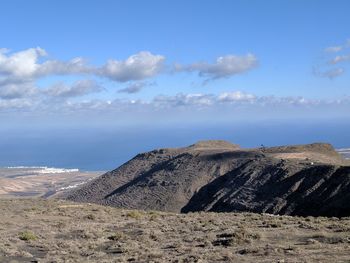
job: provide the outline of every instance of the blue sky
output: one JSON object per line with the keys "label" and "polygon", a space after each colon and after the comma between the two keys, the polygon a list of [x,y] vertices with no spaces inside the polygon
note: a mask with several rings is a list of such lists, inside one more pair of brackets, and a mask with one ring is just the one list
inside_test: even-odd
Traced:
{"label": "blue sky", "polygon": [[0,58],[0,118],[14,123],[29,119],[44,124],[50,119],[85,122],[87,115],[92,122],[98,122],[102,115],[105,122],[127,122],[200,120],[205,121],[220,114],[220,122],[230,121],[235,118],[323,118],[346,117],[350,109],[349,85],[350,81],[350,31],[349,1],[300,1],[130,1],[38,1],[6,0],[1,2],[1,48],[8,49],[2,51]]}

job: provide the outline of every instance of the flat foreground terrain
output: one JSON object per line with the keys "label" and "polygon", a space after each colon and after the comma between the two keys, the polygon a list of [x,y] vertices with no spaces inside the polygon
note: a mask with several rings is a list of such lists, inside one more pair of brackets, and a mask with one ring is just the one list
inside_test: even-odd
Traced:
{"label": "flat foreground terrain", "polygon": [[265,214],[241,213],[201,213],[179,214],[159,212],[146,212],[134,210],[124,210],[96,205],[72,203],[63,201],[38,199],[24,199],[0,200],[0,262],[350,262],[350,218],[337,219],[339,218],[274,216]]}

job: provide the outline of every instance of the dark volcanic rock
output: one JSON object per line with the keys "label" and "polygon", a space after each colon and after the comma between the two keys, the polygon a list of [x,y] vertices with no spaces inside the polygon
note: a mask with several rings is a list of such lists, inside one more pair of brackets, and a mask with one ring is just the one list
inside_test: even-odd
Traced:
{"label": "dark volcanic rock", "polygon": [[308,167],[301,165],[292,165],[287,162],[283,164],[275,162],[266,163],[264,159],[263,163],[255,161],[250,162],[214,180],[201,188],[199,192],[194,195],[186,206],[181,210],[182,212],[199,211],[210,211],[221,212],[242,211],[263,212],[275,214],[301,215],[306,216],[310,215],[315,216],[321,215],[326,216],[341,216],[350,215],[350,167],[342,167],[331,165],[315,165]]}
{"label": "dark volcanic rock", "polygon": [[96,203],[124,208],[158,210],[179,212],[202,211],[229,212],[234,211],[266,212],[274,214],[340,216],[350,216],[350,168],[329,144],[316,144],[253,149],[241,149],[237,146],[223,141],[203,141],[185,148],[156,150],[138,155],[117,169],[107,173],[78,189],[72,191],[66,198],[75,201]]}

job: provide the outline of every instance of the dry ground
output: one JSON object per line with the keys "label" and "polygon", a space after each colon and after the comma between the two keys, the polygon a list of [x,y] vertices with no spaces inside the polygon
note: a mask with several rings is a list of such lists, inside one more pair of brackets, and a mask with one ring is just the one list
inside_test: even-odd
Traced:
{"label": "dry ground", "polygon": [[44,174],[32,172],[33,169],[26,168],[22,169],[8,169],[0,168],[0,198],[29,197],[50,196],[61,192],[61,190],[73,185],[79,185],[102,174],[104,172],[71,172],[48,174]]}
{"label": "dry ground", "polygon": [[0,200],[0,262],[167,262],[350,262],[350,219],[276,216],[247,213],[202,213],[178,214],[148,211],[124,210],[96,205],[71,203],[62,201],[37,199],[15,199],[11,200]]}

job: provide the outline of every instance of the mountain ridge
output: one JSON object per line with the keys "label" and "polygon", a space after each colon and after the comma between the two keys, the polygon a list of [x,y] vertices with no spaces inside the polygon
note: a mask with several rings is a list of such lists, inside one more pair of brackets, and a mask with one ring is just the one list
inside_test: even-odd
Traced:
{"label": "mountain ridge", "polygon": [[322,143],[273,147],[264,147],[244,149],[235,144],[219,140],[197,142],[187,147],[158,149],[148,152],[139,154],[118,168],[105,174],[75,190],[68,193],[64,198],[73,201],[95,203],[130,209],[157,210],[175,212],[208,211],[219,212],[233,212],[237,211],[264,212],[275,214],[343,216],[350,215],[350,210],[347,206],[350,196],[345,193],[350,192],[350,172],[347,161],[340,156],[330,144]]}

